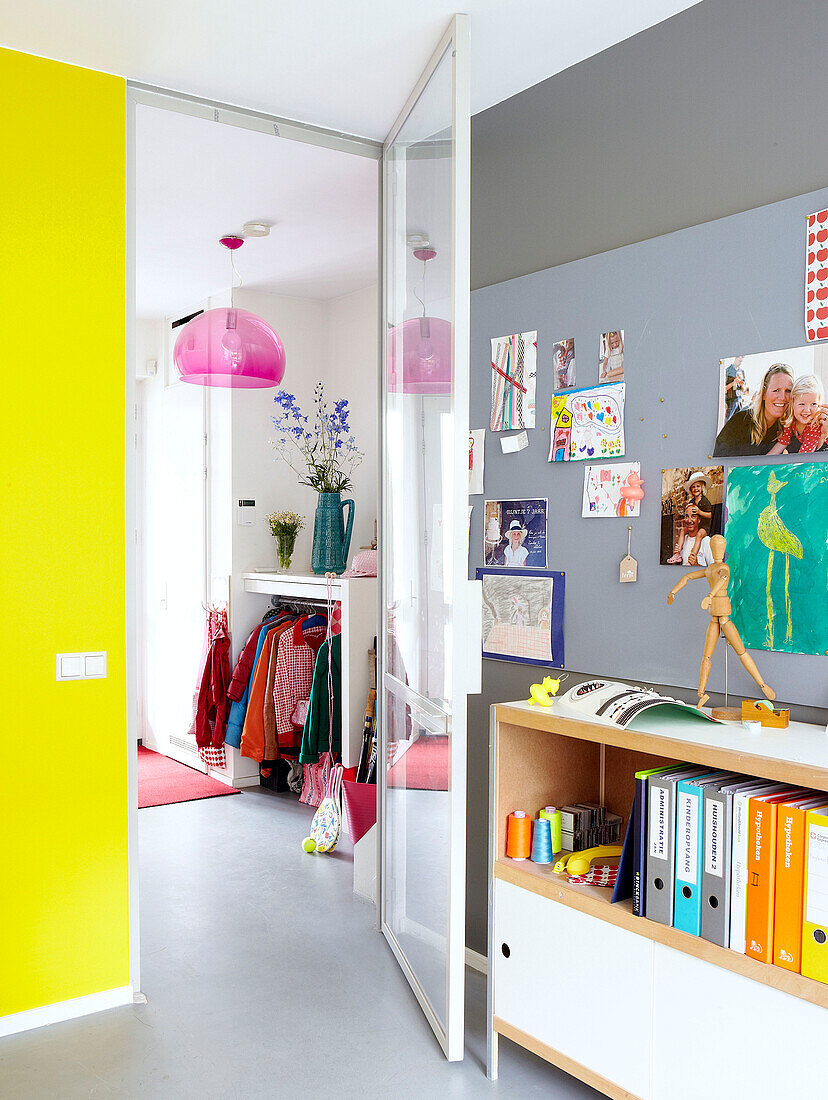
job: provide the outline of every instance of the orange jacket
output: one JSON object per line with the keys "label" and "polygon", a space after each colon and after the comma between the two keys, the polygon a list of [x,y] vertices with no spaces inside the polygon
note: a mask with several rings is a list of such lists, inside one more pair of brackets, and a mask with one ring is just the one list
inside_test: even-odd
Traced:
{"label": "orange jacket", "polygon": [[288,630],[293,628],[293,620],[269,631],[252,675],[248,705],[242,733],[240,751],[242,755],[260,762],[265,758],[265,733],[263,717],[264,698],[267,685],[271,653],[280,636]]}

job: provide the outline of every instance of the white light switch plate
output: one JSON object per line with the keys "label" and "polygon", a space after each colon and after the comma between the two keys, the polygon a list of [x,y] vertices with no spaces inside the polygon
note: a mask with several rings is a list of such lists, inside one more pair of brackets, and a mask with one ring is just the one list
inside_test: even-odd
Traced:
{"label": "white light switch plate", "polygon": [[94,652],[71,653],[56,654],[56,677],[57,681],[105,678],[107,674],[107,656],[105,651],[92,651]]}

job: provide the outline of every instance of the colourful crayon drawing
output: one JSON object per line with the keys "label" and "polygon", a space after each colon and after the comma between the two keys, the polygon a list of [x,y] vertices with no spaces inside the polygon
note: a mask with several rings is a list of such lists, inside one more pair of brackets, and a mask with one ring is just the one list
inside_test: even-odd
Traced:
{"label": "colourful crayon drawing", "polygon": [[554,394],[552,399],[549,461],[585,460],[594,458],[607,459],[622,457],[625,452],[624,421],[625,382],[597,387],[585,388],[566,393]]}
{"label": "colourful crayon drawing", "polygon": [[582,504],[582,516],[587,518],[634,517],[640,515],[640,499],[627,499],[622,492],[632,474],[640,478],[640,463],[634,462],[609,465],[587,466],[584,472],[584,490]]}
{"label": "colourful crayon drawing", "polygon": [[532,331],[491,339],[492,398],[490,427],[492,431],[506,431],[515,429],[535,427],[535,399],[537,364],[537,331]]}
{"label": "colourful crayon drawing", "polygon": [[[726,536],[731,578],[732,618],[747,648],[825,655],[828,650],[828,464],[804,461],[770,469],[766,466],[733,467],[728,471]],[[784,568],[777,557],[784,556]]]}

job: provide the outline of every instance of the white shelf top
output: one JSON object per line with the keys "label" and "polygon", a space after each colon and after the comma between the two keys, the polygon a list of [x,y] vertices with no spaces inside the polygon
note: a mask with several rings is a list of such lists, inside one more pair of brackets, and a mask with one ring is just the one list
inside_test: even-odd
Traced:
{"label": "white shelf top", "polygon": [[[324,599],[327,593],[327,582],[324,575],[279,572],[271,569],[255,569],[241,573],[245,592],[272,594],[292,595],[298,598]],[[376,585],[376,577],[364,577],[344,578],[340,576],[335,578],[331,583],[332,596],[338,600],[344,599],[351,590],[350,586],[355,583],[360,584],[369,581]]]}
{"label": "white shelf top", "polygon": [[[744,770],[749,771],[749,757],[753,756],[796,763],[828,771],[828,736],[825,727],[792,721],[786,729],[764,727],[756,732],[745,731],[739,722],[710,722],[668,714],[647,716],[646,712],[634,718],[626,729],[655,736],[661,736],[690,745],[725,749],[740,753],[745,759]],[[575,720],[605,730],[623,731],[613,724],[591,721],[586,717],[574,718],[571,712],[556,711],[554,698],[550,707],[531,706],[524,700],[499,704],[524,712],[535,720],[546,714],[562,719]]]}

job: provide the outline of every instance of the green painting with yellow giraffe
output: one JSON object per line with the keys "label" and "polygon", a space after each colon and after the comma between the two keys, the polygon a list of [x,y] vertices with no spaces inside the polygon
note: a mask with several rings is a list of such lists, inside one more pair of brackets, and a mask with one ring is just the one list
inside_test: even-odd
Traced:
{"label": "green painting with yellow giraffe", "polygon": [[733,608],[731,617],[747,648],[814,654],[828,654],[828,462],[789,463],[731,468],[728,473],[726,501],[727,561],[731,568],[730,596]]}

